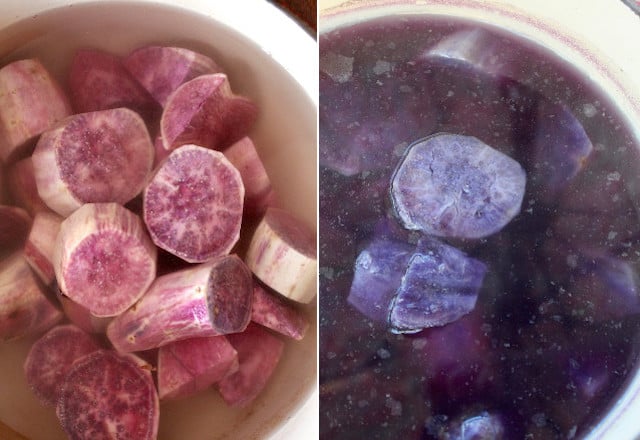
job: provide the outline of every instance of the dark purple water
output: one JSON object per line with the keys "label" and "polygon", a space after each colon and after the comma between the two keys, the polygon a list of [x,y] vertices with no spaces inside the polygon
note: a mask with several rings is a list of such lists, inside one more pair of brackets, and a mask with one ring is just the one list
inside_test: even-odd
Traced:
{"label": "dark purple water", "polygon": [[[637,270],[640,254],[640,225],[636,205],[638,185],[638,148],[606,95],[586,78],[552,54],[513,37],[468,23],[397,17],[330,32],[320,36],[320,418],[322,439],[534,439],[577,438],[586,433],[615,397],[636,362],[640,324],[640,290]],[[371,320],[348,302],[356,256],[384,230],[399,240],[415,244],[421,232],[402,230],[389,195],[390,178],[409,144],[439,131],[475,137],[519,162],[527,173],[527,185],[519,214],[497,233],[480,239],[443,238],[445,242],[488,266],[474,310],[452,323],[413,334],[393,334],[384,319]],[[442,53],[456,53],[461,60],[444,59]],[[472,48],[461,57],[463,43]]]}

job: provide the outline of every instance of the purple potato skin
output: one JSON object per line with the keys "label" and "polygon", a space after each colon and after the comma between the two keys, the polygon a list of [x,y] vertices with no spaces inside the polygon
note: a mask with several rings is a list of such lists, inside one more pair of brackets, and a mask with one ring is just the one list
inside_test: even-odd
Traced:
{"label": "purple potato skin", "polygon": [[439,237],[482,238],[499,231],[519,213],[525,189],[526,177],[524,170],[516,161],[472,137],[442,133],[418,141],[409,147],[405,156],[394,173],[391,185],[391,193],[396,214],[407,229],[416,230]]}
{"label": "purple potato skin", "polygon": [[487,267],[481,262],[469,257],[455,248],[426,237],[418,243],[418,251],[412,256],[390,307],[389,316],[389,323],[392,331],[400,333],[414,333],[428,327],[441,326],[457,320],[474,309]]}

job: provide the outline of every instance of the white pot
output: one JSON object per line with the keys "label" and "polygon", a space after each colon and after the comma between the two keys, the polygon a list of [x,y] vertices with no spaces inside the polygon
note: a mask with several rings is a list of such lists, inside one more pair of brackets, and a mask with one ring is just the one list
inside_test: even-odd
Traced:
{"label": "white pot", "polygon": [[[138,46],[149,43],[184,45],[204,52],[213,57],[228,73],[234,92],[249,96],[256,101],[262,112],[252,134],[283,207],[295,213],[316,230],[316,192],[317,48],[315,40],[282,11],[264,0],[227,1],[183,0],[88,1],[84,0],[35,0],[31,1],[3,1],[0,16],[0,58],[3,63],[29,56],[38,56],[64,83],[64,73],[74,49],[83,46],[92,46],[122,54]],[[160,439],[268,438],[279,439],[311,438],[317,436],[317,367],[316,300],[304,309],[310,320],[310,329],[302,342],[288,342],[281,363],[267,388],[254,404],[243,410],[232,410],[225,405],[214,390],[186,400],[161,405]],[[42,408],[27,388],[22,373],[22,363],[33,338],[9,343],[0,343],[0,422],[30,439],[52,440],[65,438],[52,409]]]}

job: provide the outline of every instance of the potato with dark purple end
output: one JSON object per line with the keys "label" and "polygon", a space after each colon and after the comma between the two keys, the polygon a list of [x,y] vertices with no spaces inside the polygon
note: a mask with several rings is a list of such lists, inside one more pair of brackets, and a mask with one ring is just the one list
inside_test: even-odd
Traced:
{"label": "potato with dark purple end", "polygon": [[244,187],[240,173],[222,153],[195,145],[185,145],[173,151],[157,170],[143,192],[143,217],[152,239],[157,246],[191,263],[204,262],[229,253],[239,238],[243,211]]}
{"label": "potato with dark purple end", "polygon": [[150,370],[150,366],[135,356],[129,354],[123,355],[110,350],[99,350],[80,359],[72,366],[60,387],[60,395],[56,408],[56,414],[66,434],[73,440],[118,439],[156,440],[159,422],[159,400]]}
{"label": "potato with dark purple end", "polygon": [[474,309],[487,267],[483,263],[468,256],[457,249],[429,238],[419,241],[417,252],[412,255],[404,272],[399,286],[389,308],[389,324],[392,331],[399,333],[414,333],[428,327],[441,326],[457,320]]}
{"label": "potato with dark purple end", "polygon": [[526,178],[524,170],[516,161],[483,143],[476,138],[449,134],[438,134],[416,142],[409,149],[396,170],[391,182],[391,193],[396,213],[406,228],[442,237],[481,238],[499,231],[519,213],[525,188]]}
{"label": "potato with dark purple end", "polygon": [[303,313],[292,304],[287,302],[285,298],[267,290],[256,281],[254,284],[251,320],[256,323],[296,340],[302,340],[308,327],[308,323]]}
{"label": "potato with dark purple end", "polygon": [[52,209],[63,216],[67,216],[86,203],[102,203],[113,202],[125,204],[141,192],[152,167],[154,151],[146,126],[138,114],[126,108],[119,108],[74,115],[62,121],[42,135],[32,156],[34,171],[38,192],[45,203]]}
{"label": "potato with dark purple end", "polygon": [[54,327],[41,337],[32,345],[25,361],[24,368],[26,379],[28,384],[38,399],[45,405],[54,406],[57,401],[63,380],[73,363],[80,358],[101,348],[97,341],[88,334],[72,324],[65,324]]}

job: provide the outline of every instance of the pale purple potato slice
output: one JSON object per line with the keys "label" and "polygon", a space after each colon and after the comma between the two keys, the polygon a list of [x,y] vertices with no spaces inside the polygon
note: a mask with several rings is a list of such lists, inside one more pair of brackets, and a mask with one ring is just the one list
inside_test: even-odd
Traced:
{"label": "pale purple potato slice", "polygon": [[157,170],[143,192],[143,217],[154,243],[161,248],[189,262],[205,262],[224,254],[228,254],[239,239],[243,208],[243,200],[245,192],[240,173],[220,152],[193,145],[185,145],[173,151]]}
{"label": "pale purple potato slice", "polygon": [[128,354],[124,355],[108,350],[100,350],[89,354],[78,360],[69,371],[60,388],[60,395],[56,408],[56,414],[66,434],[73,440],[117,439],[155,440],[157,436],[159,421],[159,401],[149,365],[136,356]]}
{"label": "pale purple potato slice", "polygon": [[160,134],[163,140],[165,149],[171,150],[185,144],[194,144],[213,149],[224,149],[246,136],[258,117],[258,110],[256,106],[250,99],[234,94],[231,90],[227,76],[220,73],[199,76],[183,84],[170,95],[164,108],[160,123]]}
{"label": "pale purple potato slice", "polygon": [[170,94],[182,84],[201,75],[222,72],[221,68],[210,58],[202,54],[185,48],[161,46],[147,46],[136,49],[123,59],[123,63],[125,67],[132,75],[163,107]]}
{"label": "pale purple potato slice", "polygon": [[248,266],[251,270],[262,282],[282,295],[297,302],[308,303],[316,296],[317,260],[316,251],[316,238],[309,228],[297,218],[288,212],[279,208],[269,207],[256,229],[250,243],[245,259]]}
{"label": "pale purple potato slice", "polygon": [[80,49],[75,53],[70,68],[68,80],[71,100],[76,113],[91,112],[122,107],[128,108],[138,113],[143,118],[150,121],[160,114],[160,106],[136,79],[129,72],[124,66],[120,57],[97,49]]}
{"label": "pale purple potato slice", "polygon": [[141,219],[130,211],[115,203],[100,203],[98,204],[85,204],[62,222],[55,246],[53,257],[53,265],[59,287],[62,293],[86,308],[95,316],[105,317],[118,315],[134,304],[145,292],[156,276],[156,265],[157,251],[143,226]]}
{"label": "pale purple potato slice", "polygon": [[205,389],[218,382],[228,375],[235,373],[238,369],[238,354],[225,336],[214,336],[210,337],[192,338],[171,343],[161,347],[158,352],[158,391],[160,399],[176,399],[191,396]]}
{"label": "pale purple potato slice", "polygon": [[460,416],[455,420],[451,421],[448,431],[449,438],[459,440],[496,440],[505,438],[505,421],[500,415],[484,411],[478,414],[473,414]]}
{"label": "pale purple potato slice", "polygon": [[15,160],[28,153],[29,141],[33,139],[48,129],[56,122],[71,114],[71,107],[65,95],[55,80],[37,59],[26,59],[14,62],[0,69],[0,159],[6,163]]}
{"label": "pale purple potato slice", "polygon": [[398,333],[414,333],[429,327],[442,326],[457,320],[473,310],[487,269],[483,263],[470,257],[453,247],[426,237],[418,243],[417,252],[411,257],[389,308],[389,323],[391,331]]}
{"label": "pale purple potato slice", "polygon": [[256,323],[296,340],[301,340],[304,336],[309,324],[301,311],[297,309],[295,305],[287,302],[284,298],[270,292],[257,282],[254,283],[252,309],[251,320]]}
{"label": "pale purple potato slice", "polygon": [[374,238],[366,248],[361,251],[356,260],[354,270],[354,275],[347,301],[363,314],[372,320],[387,323],[389,318],[389,308],[400,285],[408,264],[415,251],[415,246],[405,242],[397,241],[383,236]]}
{"label": "pale purple potato slice", "polygon": [[18,251],[0,262],[0,342],[35,334],[48,329],[56,324],[63,318],[63,314],[47,299],[44,288],[37,278],[24,258],[22,252]]}
{"label": "pale purple potato slice", "polygon": [[6,174],[6,182],[14,204],[23,208],[32,216],[41,211],[49,211],[49,209],[39,196],[35,178],[33,163],[30,157],[18,161],[9,167]]}
{"label": "pale purple potato slice", "polygon": [[0,254],[14,249],[23,245],[24,241],[28,235],[31,226],[32,220],[28,213],[23,209],[18,207],[6,205],[0,205]]}
{"label": "pale purple potato slice", "polygon": [[244,332],[227,335],[229,341],[238,353],[239,367],[238,371],[226,377],[219,382],[219,390],[226,403],[233,407],[246,407],[256,398],[265,387],[276,368],[284,349],[284,342],[261,327],[255,324],[250,324]]}
{"label": "pale purple potato slice", "polygon": [[26,379],[29,386],[41,403],[48,406],[55,406],[63,380],[75,361],[88,354],[100,349],[99,343],[91,336],[72,324],[63,324],[52,328],[32,345],[25,361],[24,368]]}
{"label": "pale purple potato slice", "polygon": [[55,280],[55,274],[53,266],[53,257],[55,244],[63,218],[52,212],[47,210],[36,213],[28,236],[25,243],[24,250],[24,256],[28,263],[44,284],[50,286]]}
{"label": "pale purple potato slice", "polygon": [[580,122],[566,105],[561,103],[555,104],[541,98],[538,102],[537,113],[535,121],[535,132],[532,144],[532,163],[528,164],[529,172],[529,182],[536,192],[536,197],[544,201],[554,201],[558,195],[583,168],[593,149],[592,143]]}
{"label": "pale purple potato slice", "polygon": [[71,323],[72,323],[85,332],[93,334],[104,334],[108,325],[113,318],[111,317],[99,317],[92,315],[88,309],[72,300],[61,292],[58,287],[56,289],[56,296],[61,306],[64,313]]}
{"label": "pale purple potato slice", "polygon": [[143,120],[134,111],[124,108],[119,108],[75,115],[64,120],[42,135],[32,156],[38,192],[45,203],[52,209],[61,215],[66,217],[85,203],[100,203],[113,202],[125,204],[141,192],[152,167],[154,155],[152,143]]}
{"label": "pale purple potato slice", "polygon": [[143,297],[131,308],[115,318],[107,327],[107,336],[116,349],[123,352],[141,351],[162,346],[175,341],[196,337],[214,336],[244,331],[250,320],[253,289],[253,281],[250,271],[237,255],[227,255],[205,263],[158,277]]}
{"label": "pale purple potato slice", "polygon": [[524,170],[516,161],[483,143],[476,138],[449,134],[439,134],[419,141],[412,145],[396,170],[391,182],[391,193],[396,213],[406,228],[442,237],[481,238],[499,231],[519,213],[525,188],[526,178]]}
{"label": "pale purple potato slice", "polygon": [[244,137],[223,151],[226,158],[237,168],[241,175],[245,190],[244,205],[244,213],[255,216],[263,214],[269,206],[274,203],[275,195],[269,177],[261,159],[260,158],[253,142],[249,137]]}

